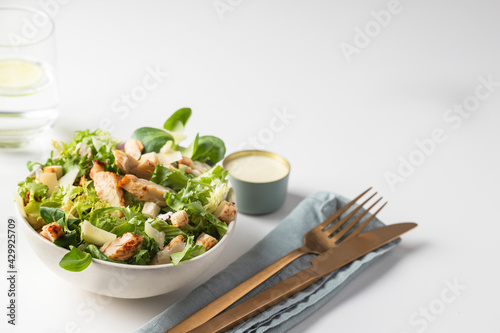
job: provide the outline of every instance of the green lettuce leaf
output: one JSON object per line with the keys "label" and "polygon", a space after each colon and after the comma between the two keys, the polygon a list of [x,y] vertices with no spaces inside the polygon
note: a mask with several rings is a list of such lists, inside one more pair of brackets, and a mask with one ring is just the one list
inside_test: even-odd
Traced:
{"label": "green lettuce leaf", "polygon": [[164,126],[164,129],[172,132],[183,133],[186,125],[190,117],[191,117],[192,111],[190,108],[182,108],[173,113],[165,122],[163,128]]}
{"label": "green lettuce leaf", "polygon": [[135,252],[131,258],[127,260],[127,263],[137,265],[146,265],[150,264],[154,256],[155,256],[159,249],[158,243],[153,239],[148,236],[142,232],[137,233],[143,237],[143,241],[139,249]]}
{"label": "green lettuce leaf", "polygon": [[66,254],[62,258],[59,263],[59,266],[64,269],[73,272],[78,272],[82,271],[87,268],[90,264],[92,260],[92,256],[88,253],[84,252],[73,246],[70,246],[70,251]]}
{"label": "green lettuce leaf", "polygon": [[[76,131],[73,140],[67,143],[63,142],[52,142],[59,154],[56,158],[53,150],[50,157],[43,166],[59,165],[63,167],[63,175],[75,168],[80,169],[77,178],[87,174],[93,165],[92,161],[97,160],[102,161],[105,165],[105,170],[117,173],[120,171],[115,163],[115,159],[112,151],[120,141],[115,139],[107,132],[98,129],[94,131],[87,130],[81,131]],[[86,155],[82,157],[78,154],[78,143],[91,149],[92,156]]]}
{"label": "green lettuce leaf", "polygon": [[157,164],[150,180],[154,182],[163,186],[171,188],[175,191],[179,191],[187,185],[189,179],[186,175],[179,171],[169,169],[161,165]]}
{"label": "green lettuce leaf", "polygon": [[143,127],[134,131],[131,138],[141,141],[144,147],[144,153],[154,152],[158,153],[163,146],[169,141],[174,141],[174,137],[170,134],[164,130],[150,127]]}
{"label": "green lettuce leaf", "polygon": [[165,237],[167,245],[173,238],[174,238],[179,235],[181,235],[185,238],[187,238],[187,234],[182,230],[190,229],[184,227],[178,228],[158,218],[156,218],[151,222],[151,226],[160,231],[165,233]]}
{"label": "green lettuce leaf", "polygon": [[43,206],[45,207],[40,207],[40,214],[43,220],[48,224],[48,223],[57,222],[60,224],[62,224],[58,221],[62,220],[64,223],[65,217],[65,213],[61,210],[55,208],[49,207],[47,207]]}
{"label": "green lettuce leaf", "polygon": [[34,178],[28,177],[23,181],[18,183],[18,188],[17,193],[24,199],[26,196],[26,194],[29,190],[29,200],[35,200],[36,197],[39,201],[40,200],[47,197],[48,188],[49,187],[41,183],[36,183]]}
{"label": "green lettuce leaf", "polygon": [[194,240],[194,236],[189,236],[186,241],[186,245],[183,251],[171,254],[172,264],[175,265],[179,264],[181,262],[186,261],[202,254],[206,252],[206,250],[203,246],[197,245],[195,245]]}
{"label": "green lettuce leaf", "polygon": [[196,151],[194,151],[192,155],[192,159],[198,161],[206,163],[212,166],[214,165],[223,159],[226,152],[226,148],[224,142],[220,139],[214,136],[200,136],[198,140],[197,145]]}
{"label": "green lettuce leaf", "polygon": [[81,242],[79,234],[80,233],[75,230],[68,233],[66,233],[61,236],[54,241],[52,242],[58,246],[67,248],[70,246],[76,246]]}

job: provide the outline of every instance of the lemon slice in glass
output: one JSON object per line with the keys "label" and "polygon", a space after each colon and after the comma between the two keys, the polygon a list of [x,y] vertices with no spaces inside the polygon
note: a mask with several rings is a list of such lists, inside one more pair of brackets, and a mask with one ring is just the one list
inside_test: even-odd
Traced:
{"label": "lemon slice in glass", "polygon": [[24,89],[32,87],[41,81],[44,76],[44,70],[39,64],[21,59],[6,59],[4,60],[0,60],[0,88],[7,89]]}

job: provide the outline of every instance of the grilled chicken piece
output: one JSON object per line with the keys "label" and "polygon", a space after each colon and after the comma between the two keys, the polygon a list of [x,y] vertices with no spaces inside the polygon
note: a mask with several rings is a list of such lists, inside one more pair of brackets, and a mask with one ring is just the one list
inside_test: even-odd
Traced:
{"label": "grilled chicken piece", "polygon": [[192,159],[186,156],[182,156],[182,159],[177,162],[180,164],[182,164],[188,166],[188,167],[192,165],[193,162]]}
{"label": "grilled chicken piece", "polygon": [[183,167],[187,168],[185,170],[186,173],[190,173],[192,172],[192,168],[184,164],[180,163],[178,165],[179,169],[181,169]]}
{"label": "grilled chicken piece", "polygon": [[129,173],[135,168],[139,165],[139,163],[136,158],[122,151],[118,150],[113,150],[113,154],[115,158],[115,162],[121,172],[125,174]]}
{"label": "grilled chicken piece", "polygon": [[144,201],[153,202],[162,207],[167,206],[166,201],[163,194],[167,191],[172,191],[170,188],[164,187],[153,182],[143,179],[141,179],[131,174],[127,174],[117,185],[130,193],[134,195],[140,200]]}
{"label": "grilled chicken piece", "polygon": [[43,226],[40,235],[52,242],[59,238],[60,237],[65,234],[64,233],[63,229],[57,222],[53,222]]}
{"label": "grilled chicken piece", "polygon": [[90,176],[93,180],[94,179],[94,175],[97,173],[105,171],[104,169],[104,165],[105,165],[103,162],[96,160],[94,161],[93,162],[93,166],[90,171]]}
{"label": "grilled chicken piece", "polygon": [[126,142],[124,146],[125,153],[129,155],[135,159],[135,160],[139,160],[143,151],[144,147],[141,141],[130,138]]}
{"label": "grilled chicken piece", "polygon": [[100,249],[101,252],[109,258],[115,260],[120,261],[124,261],[130,258],[140,246],[142,244],[143,238],[142,236],[138,235],[128,232],[117,238],[111,242],[106,242]]}
{"label": "grilled chicken piece", "polygon": [[[187,173],[192,173],[193,171],[193,169],[191,167],[192,162],[190,158],[185,156],[182,156],[182,160],[177,161],[177,163],[179,167],[179,169],[185,167],[184,172]],[[190,164],[185,164],[188,163]]]}
{"label": "grilled chicken piece", "polygon": [[217,240],[213,237],[207,234],[203,233],[201,233],[197,239],[196,241],[196,245],[200,245],[204,247],[205,247],[206,250],[208,250],[217,244]]}
{"label": "grilled chicken piece", "polygon": [[115,173],[104,171],[103,163],[99,161],[94,161],[94,165],[91,170],[90,173],[91,178],[94,180],[94,186],[96,190],[98,196],[101,200],[105,201],[111,205],[117,207],[124,207],[126,206],[122,189],[117,185],[121,179],[121,177]]}
{"label": "grilled chicken piece", "polygon": [[179,244],[184,242],[184,239],[182,235],[178,235],[170,241],[168,245],[166,247],[167,250],[171,250],[174,245]]}
{"label": "grilled chicken piece", "polygon": [[237,210],[235,203],[230,203],[224,200],[219,204],[214,212],[214,214],[218,219],[227,224],[232,221],[235,217]]}
{"label": "grilled chicken piece", "polygon": [[202,162],[196,161],[192,161],[191,167],[193,170],[197,170],[200,174],[206,173],[205,172],[210,170],[212,168],[207,164]]}
{"label": "grilled chicken piece", "polygon": [[180,210],[172,215],[170,219],[173,226],[177,227],[181,227],[189,223],[189,219],[187,214],[186,211],[182,210]]}
{"label": "grilled chicken piece", "polygon": [[143,154],[141,157],[137,166],[131,170],[130,169],[130,173],[131,173],[139,177],[139,178],[150,179],[154,171],[157,164],[160,164],[160,162],[156,154],[157,153],[151,152],[153,153]]}

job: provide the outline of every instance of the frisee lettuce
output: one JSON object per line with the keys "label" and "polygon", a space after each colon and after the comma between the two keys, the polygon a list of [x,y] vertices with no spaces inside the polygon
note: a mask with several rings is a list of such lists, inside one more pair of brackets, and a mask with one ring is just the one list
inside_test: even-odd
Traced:
{"label": "frisee lettuce", "polygon": [[202,254],[206,252],[206,250],[203,246],[197,245],[195,245],[194,240],[194,236],[189,236],[186,242],[186,245],[183,251],[174,253],[171,254],[172,264],[176,265],[182,261],[185,261],[193,258]]}
{"label": "frisee lettuce", "polygon": [[36,183],[34,178],[28,177],[23,181],[18,183],[18,187],[17,192],[21,197],[21,198],[25,198],[27,193],[29,192],[29,201],[35,200],[37,201],[47,197],[48,188],[49,187],[41,183]]}
{"label": "frisee lettuce", "polygon": [[[119,170],[115,163],[115,159],[112,151],[120,141],[115,139],[107,132],[98,129],[94,131],[87,130],[81,131],[76,131],[73,140],[68,143],[52,141],[52,143],[59,155],[54,157],[54,150],[51,154],[51,156],[42,167],[49,166],[58,165],[62,166],[64,174],[73,169],[78,167],[79,171],[77,176],[78,180],[87,173],[92,167],[92,160],[98,160],[104,162],[106,171],[118,173]],[[90,149],[92,156],[86,155],[82,157],[79,153],[82,148],[78,148],[78,145]]]}

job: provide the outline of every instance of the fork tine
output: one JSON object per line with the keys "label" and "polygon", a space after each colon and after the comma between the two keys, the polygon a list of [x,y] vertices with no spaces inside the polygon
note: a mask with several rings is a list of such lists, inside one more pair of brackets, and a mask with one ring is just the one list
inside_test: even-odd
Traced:
{"label": "fork tine", "polygon": [[353,210],[347,215],[325,231],[326,233],[331,234],[335,232],[336,230],[340,230],[341,227],[356,213],[370,200],[378,193],[376,192],[372,195],[361,204]]}
{"label": "fork tine", "polygon": [[365,221],[355,230],[345,239],[347,240],[356,236],[369,224],[382,209],[386,206],[388,202],[385,202],[378,210]]}
{"label": "fork tine", "polygon": [[339,240],[349,231],[354,228],[355,225],[373,208],[376,204],[382,200],[382,197],[376,201],[368,208],[365,210],[357,217],[352,221],[336,234],[334,235],[330,235],[332,241],[336,243]]}
{"label": "fork tine", "polygon": [[371,186],[370,188],[366,190],[348,203],[342,207],[333,214],[331,215],[323,222],[318,226],[321,230],[327,226],[334,221],[339,217],[358,200],[369,191],[373,188]]}

